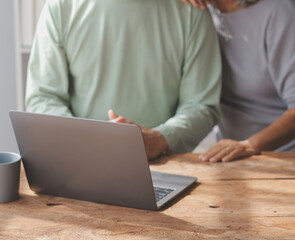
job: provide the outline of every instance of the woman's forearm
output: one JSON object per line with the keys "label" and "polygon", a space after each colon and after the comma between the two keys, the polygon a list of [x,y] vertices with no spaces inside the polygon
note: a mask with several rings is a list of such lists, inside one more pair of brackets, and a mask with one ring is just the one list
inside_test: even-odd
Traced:
{"label": "woman's forearm", "polygon": [[293,139],[295,139],[295,108],[290,108],[292,109],[287,110],[283,115],[270,125],[268,127],[249,138],[248,140],[251,145],[260,152],[263,151],[268,151],[273,150],[287,143]]}

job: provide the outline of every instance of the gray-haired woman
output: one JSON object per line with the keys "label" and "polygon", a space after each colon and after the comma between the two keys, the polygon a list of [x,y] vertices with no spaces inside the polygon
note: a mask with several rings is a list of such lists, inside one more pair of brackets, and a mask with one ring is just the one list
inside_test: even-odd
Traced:
{"label": "gray-haired woman", "polygon": [[222,118],[219,124],[219,139],[223,139],[206,152],[200,155],[200,160],[213,162],[224,161],[224,162],[270,150],[285,151],[295,151],[295,0],[214,0],[210,1],[200,0],[183,0],[184,3],[205,9],[206,4],[212,3],[208,6],[220,37],[220,43],[223,60],[223,87],[221,101]]}

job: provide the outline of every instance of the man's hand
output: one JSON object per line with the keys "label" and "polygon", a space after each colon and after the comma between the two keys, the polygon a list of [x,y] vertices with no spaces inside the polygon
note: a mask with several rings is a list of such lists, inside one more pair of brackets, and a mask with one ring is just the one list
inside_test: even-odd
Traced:
{"label": "man's hand", "polygon": [[137,124],[123,117],[116,114],[113,110],[109,110],[108,112],[108,116],[110,120],[110,121],[115,122],[131,124],[135,124],[139,126],[142,130],[143,137],[145,145],[146,152],[148,159],[152,159],[155,158],[168,149],[168,144],[166,140],[162,134],[160,132],[140,126]]}
{"label": "man's hand", "polygon": [[206,9],[206,4],[208,4],[211,2],[208,0],[181,0],[186,4],[187,4],[191,3],[193,6],[201,9],[204,10]]}
{"label": "man's hand", "polygon": [[258,154],[261,152],[253,146],[248,140],[242,141],[233,141],[235,140],[224,139],[212,147],[207,151],[199,156],[199,159],[203,161],[208,161],[214,163],[219,162],[217,161],[227,162],[238,159],[244,157],[253,155]]}

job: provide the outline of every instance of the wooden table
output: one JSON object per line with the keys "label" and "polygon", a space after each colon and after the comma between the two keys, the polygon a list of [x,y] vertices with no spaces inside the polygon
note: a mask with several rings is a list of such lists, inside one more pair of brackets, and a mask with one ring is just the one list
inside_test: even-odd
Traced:
{"label": "wooden table", "polygon": [[172,203],[168,208],[155,212],[112,206],[93,203],[44,195],[38,196],[29,190],[24,173],[22,172],[20,189],[21,197],[18,201],[6,204],[0,204],[0,239],[36,239],[40,240],[65,239],[171,239],[295,239],[295,153],[264,153],[264,155],[256,156],[235,162],[212,164],[199,162],[196,154],[190,154],[166,156],[151,163],[152,170],[197,176],[199,184],[187,191],[185,195]]}

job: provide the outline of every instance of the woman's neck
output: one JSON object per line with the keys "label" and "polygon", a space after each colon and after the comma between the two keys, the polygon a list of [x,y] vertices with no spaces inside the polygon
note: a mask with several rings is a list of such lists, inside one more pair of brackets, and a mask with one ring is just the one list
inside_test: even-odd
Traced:
{"label": "woman's neck", "polygon": [[236,0],[214,0],[213,2],[216,8],[218,8],[221,12],[225,12],[226,13],[242,9],[243,7],[239,4],[236,3]]}

